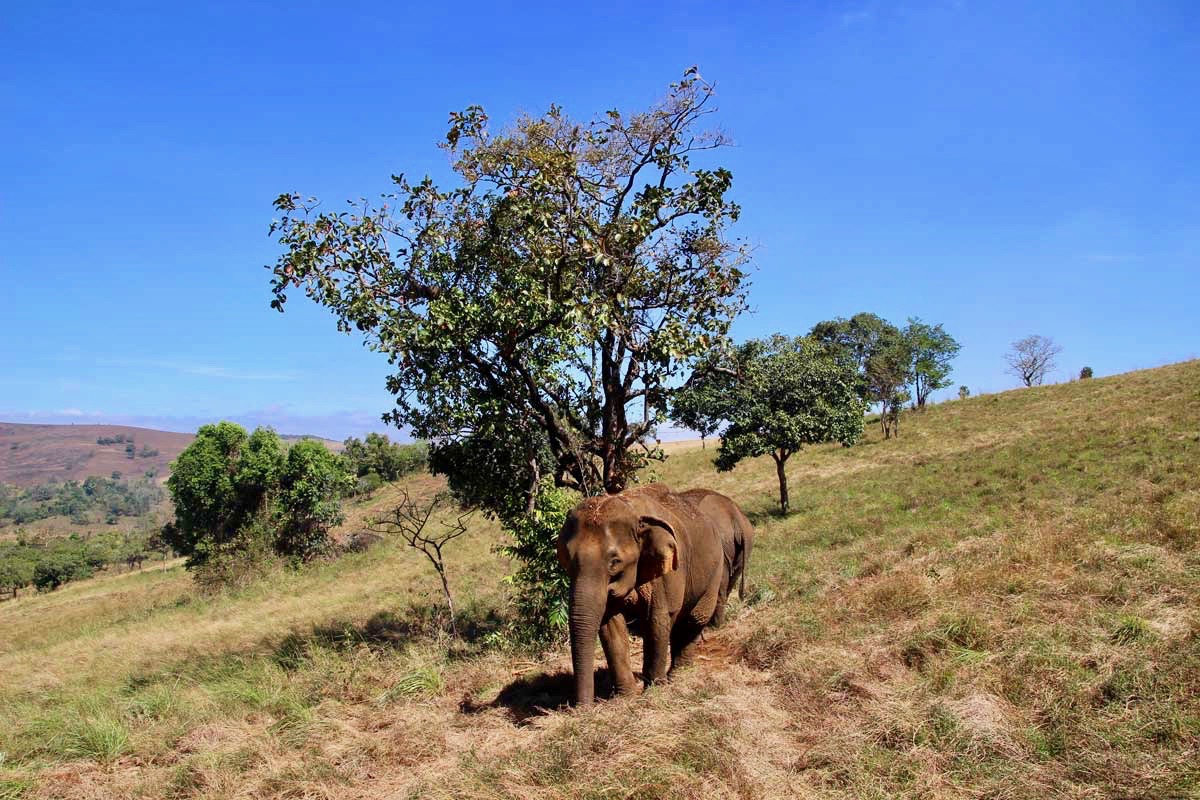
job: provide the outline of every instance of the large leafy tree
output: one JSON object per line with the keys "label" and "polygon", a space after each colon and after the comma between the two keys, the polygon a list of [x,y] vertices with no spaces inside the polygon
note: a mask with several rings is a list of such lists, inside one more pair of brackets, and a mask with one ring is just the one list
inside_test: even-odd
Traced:
{"label": "large leafy tree", "polygon": [[788,513],[790,505],[785,467],[787,460],[805,445],[836,441],[848,446],[858,440],[863,430],[865,405],[860,393],[858,376],[853,359],[810,338],[776,335],[767,339],[750,341],[732,350],[729,356],[704,363],[690,379],[680,395],[690,413],[696,412],[707,425],[727,420],[715,463],[720,470],[730,470],[743,459],[769,454],[775,463],[779,482],[781,513]]}
{"label": "large leafy tree", "polygon": [[904,330],[904,336],[912,353],[912,372],[917,409],[923,409],[931,392],[951,386],[951,363],[961,349],[961,345],[943,329],[942,324],[930,325],[917,318],[910,318]]}
{"label": "large leafy tree", "polygon": [[[471,469],[473,442],[498,457],[498,442],[526,448],[506,458],[520,466],[502,492],[517,497],[534,492],[542,474],[587,493],[620,491],[649,452],[641,446],[665,414],[672,385],[696,357],[724,338],[731,322],[745,306],[744,251],[725,233],[740,211],[728,197],[733,175],[724,168],[702,168],[693,159],[728,143],[723,133],[702,127],[711,109],[712,88],[692,69],[656,105],[631,115],[614,110],[589,121],[574,120],[557,106],[494,133],[479,106],[452,115],[445,145],[460,183],[452,189],[393,175],[396,191],[377,207],[362,201],[345,212],[327,211],[293,193],[278,197],[272,229],[284,251],[273,267],[274,307],[282,311],[290,290],[299,289],[334,313],[342,330],[359,330],[372,347],[386,354],[395,371],[387,383],[397,402],[388,418],[441,448],[459,448],[452,458],[432,457],[436,470]],[[516,438],[495,432],[520,429]]]}

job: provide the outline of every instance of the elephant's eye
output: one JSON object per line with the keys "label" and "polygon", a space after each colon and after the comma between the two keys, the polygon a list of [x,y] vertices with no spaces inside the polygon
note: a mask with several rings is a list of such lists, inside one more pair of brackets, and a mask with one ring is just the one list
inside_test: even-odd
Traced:
{"label": "elephant's eye", "polygon": [[620,558],[614,557],[610,562],[610,571],[614,573],[618,571],[621,564]]}

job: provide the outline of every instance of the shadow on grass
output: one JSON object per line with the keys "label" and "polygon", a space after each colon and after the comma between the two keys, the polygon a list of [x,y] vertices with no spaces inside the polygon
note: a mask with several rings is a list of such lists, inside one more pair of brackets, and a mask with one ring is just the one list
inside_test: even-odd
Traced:
{"label": "shadow on grass", "polygon": [[755,510],[745,510],[746,518],[757,528],[770,522],[775,522],[786,519],[797,514],[795,509],[791,510],[787,515],[783,514],[777,506],[771,508]]}
{"label": "shadow on grass", "polygon": [[[492,709],[502,709],[512,723],[519,726],[529,725],[532,720],[572,705],[574,698],[574,676],[568,670],[552,673],[541,673],[522,676],[505,686],[492,702],[480,703],[468,697],[459,704],[460,711],[465,714],[479,714]],[[615,695],[615,687],[609,670],[605,667],[597,670],[595,696],[597,700],[609,699]]]}
{"label": "shadow on grass", "polygon": [[[449,627],[446,612],[441,609],[413,606],[404,615],[384,610],[376,613],[363,623],[336,621],[315,626],[307,633],[293,632],[285,636],[274,649],[274,661],[286,669],[298,667],[313,647],[345,651],[361,645],[384,649],[401,649],[416,642],[434,640],[448,636]],[[505,623],[495,609],[469,608],[458,614],[456,620],[460,641],[469,648],[474,649],[482,645],[489,633],[499,630]]]}

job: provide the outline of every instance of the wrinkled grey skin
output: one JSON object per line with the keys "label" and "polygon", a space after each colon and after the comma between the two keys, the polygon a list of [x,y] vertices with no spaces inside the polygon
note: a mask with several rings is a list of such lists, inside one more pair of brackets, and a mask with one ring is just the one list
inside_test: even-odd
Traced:
{"label": "wrinkled grey skin", "polygon": [[559,535],[558,557],[571,580],[569,622],[577,705],[588,705],[594,700],[594,642],[598,633],[619,694],[633,694],[637,688],[629,656],[628,622],[638,620],[644,637],[643,682],[648,685],[665,680],[669,670],[689,664],[704,626],[722,624],[728,592],[740,577],[743,582],[754,529],[732,500],[708,489],[675,493],[663,485],[647,485],[618,494],[588,499],[571,511]]}

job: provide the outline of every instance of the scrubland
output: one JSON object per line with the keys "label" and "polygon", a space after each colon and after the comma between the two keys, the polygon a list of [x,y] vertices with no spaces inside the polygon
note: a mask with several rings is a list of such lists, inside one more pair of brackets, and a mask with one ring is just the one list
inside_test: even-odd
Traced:
{"label": "scrubland", "polygon": [[[806,450],[789,461],[793,514],[778,517],[774,465],[766,457],[718,474],[711,467],[712,448],[672,445],[670,459],[645,476],[682,488],[707,485],[738,499],[758,528],[747,597],[733,603],[730,623],[707,634],[697,666],[639,698],[606,700],[583,712],[569,709],[569,659],[564,648],[535,659],[505,646],[506,562],[492,551],[500,530],[481,518],[447,552],[464,641],[452,644],[443,632],[439,583],[422,556],[391,543],[297,572],[282,572],[234,593],[201,596],[179,564],[87,581],[0,605],[0,798],[491,798],[887,798],[1200,797],[1200,361],[1152,370],[950,402],[903,416],[900,439]],[[395,488],[349,510],[348,531],[395,496]],[[422,477],[410,489],[433,492],[437,481]]]}

